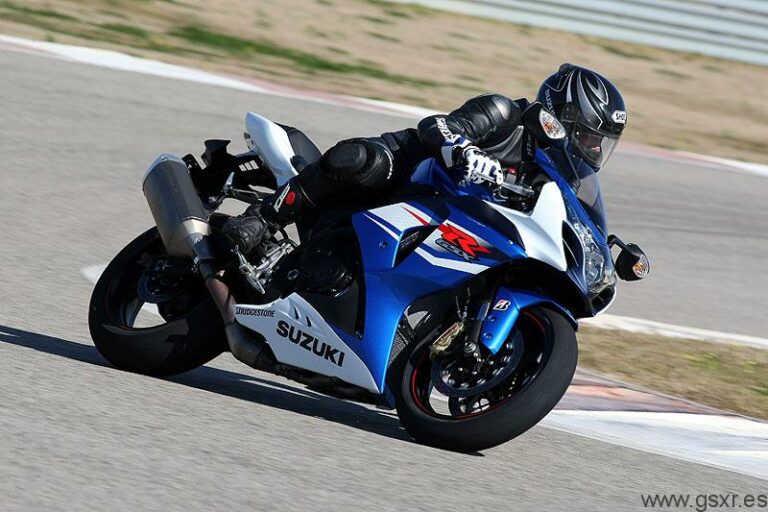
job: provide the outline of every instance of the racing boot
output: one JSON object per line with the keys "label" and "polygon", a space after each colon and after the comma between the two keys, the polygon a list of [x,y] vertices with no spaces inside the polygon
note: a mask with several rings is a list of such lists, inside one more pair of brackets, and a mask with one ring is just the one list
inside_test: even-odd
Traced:
{"label": "racing boot", "polygon": [[246,256],[259,246],[264,237],[268,233],[267,225],[262,217],[256,212],[251,212],[247,211],[243,215],[229,219],[222,228],[222,232],[238,249],[240,253]]}

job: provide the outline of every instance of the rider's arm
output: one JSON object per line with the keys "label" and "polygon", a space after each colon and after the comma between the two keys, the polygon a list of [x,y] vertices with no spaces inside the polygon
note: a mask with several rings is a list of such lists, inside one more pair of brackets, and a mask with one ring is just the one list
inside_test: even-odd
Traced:
{"label": "rider's arm", "polygon": [[520,124],[522,109],[518,102],[499,94],[486,94],[471,99],[448,115],[429,116],[421,121],[418,126],[419,139],[423,147],[431,154],[442,159],[446,167],[453,167],[458,154],[462,148],[471,145],[482,147],[499,133],[509,133]]}

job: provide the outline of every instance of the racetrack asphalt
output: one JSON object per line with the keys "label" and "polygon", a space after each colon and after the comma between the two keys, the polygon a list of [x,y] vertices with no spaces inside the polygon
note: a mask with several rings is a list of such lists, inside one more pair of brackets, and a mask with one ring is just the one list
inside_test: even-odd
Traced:
{"label": "racetrack asphalt", "polygon": [[[142,172],[159,152],[201,153],[204,138],[232,138],[240,149],[243,113],[251,109],[283,123],[302,127],[324,148],[344,137],[372,134],[413,124],[414,120],[75,64],[25,53],[0,51],[0,211],[4,236],[0,246],[0,362],[0,510],[426,510],[471,508],[475,510],[641,510],[641,493],[765,493],[766,481],[537,427],[511,443],[475,456],[440,451],[411,443],[392,413],[332,399],[253,371],[224,355],[208,366],[165,381],[121,372],[107,366],[90,343],[86,315],[92,285],[79,274],[83,267],[108,261],[121,247],[153,223],[138,185]],[[603,174],[611,229],[644,246],[652,260],[654,277],[636,285],[623,285],[613,313],[743,334],[764,335],[767,276],[762,270],[766,241],[768,179],[655,158],[618,154]]]}

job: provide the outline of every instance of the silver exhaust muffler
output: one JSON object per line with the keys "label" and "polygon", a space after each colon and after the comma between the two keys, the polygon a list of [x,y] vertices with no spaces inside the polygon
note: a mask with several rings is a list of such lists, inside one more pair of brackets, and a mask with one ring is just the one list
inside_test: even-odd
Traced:
{"label": "silver exhaust muffler", "polygon": [[170,256],[190,258],[196,261],[207,288],[225,323],[225,330],[230,350],[235,357],[251,366],[256,366],[265,344],[259,340],[253,339],[245,333],[241,326],[235,322],[234,313],[235,300],[228,287],[219,277],[207,239],[211,232],[208,215],[199,197],[186,165],[180,158],[170,154],[162,154],[150,165],[142,180],[142,189],[167,252]]}
{"label": "silver exhaust muffler", "polygon": [[202,258],[207,259],[211,257],[203,238],[212,232],[207,220],[208,215],[198,195],[186,165],[180,158],[169,154],[162,154],[149,167],[142,180],[142,189],[168,254],[177,257]]}

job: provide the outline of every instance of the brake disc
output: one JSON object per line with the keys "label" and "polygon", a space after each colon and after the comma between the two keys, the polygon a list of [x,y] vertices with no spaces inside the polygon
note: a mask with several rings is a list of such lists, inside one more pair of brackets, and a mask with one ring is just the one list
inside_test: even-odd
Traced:
{"label": "brake disc", "polygon": [[445,395],[452,398],[464,398],[481,394],[495,387],[507,379],[516,369],[522,358],[524,341],[521,333],[517,330],[507,341],[497,355],[490,355],[477,363],[468,359],[449,357],[436,359],[432,365],[431,380],[436,390]]}

